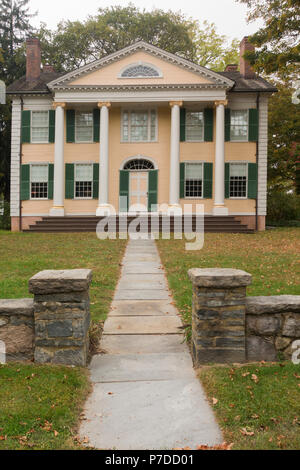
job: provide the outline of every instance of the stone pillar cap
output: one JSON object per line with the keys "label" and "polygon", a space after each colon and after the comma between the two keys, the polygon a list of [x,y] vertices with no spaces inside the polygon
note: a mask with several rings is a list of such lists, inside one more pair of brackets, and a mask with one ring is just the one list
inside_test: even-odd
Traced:
{"label": "stone pillar cap", "polygon": [[92,279],[92,271],[88,269],[77,269],[73,270],[46,270],[38,273],[29,280],[29,291],[34,294],[50,294],[66,292],[76,292],[85,291],[88,289]]}
{"label": "stone pillar cap", "polygon": [[207,268],[203,269],[197,268],[193,268],[188,271],[189,278],[195,286],[202,287],[228,288],[233,287],[238,287],[247,286],[251,284],[252,280],[252,275],[244,271],[240,270],[224,268]]}

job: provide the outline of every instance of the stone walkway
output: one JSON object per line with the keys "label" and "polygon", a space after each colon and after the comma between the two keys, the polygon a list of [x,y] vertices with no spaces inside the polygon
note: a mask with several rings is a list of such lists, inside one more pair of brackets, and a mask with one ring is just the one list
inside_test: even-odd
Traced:
{"label": "stone walkway", "polygon": [[133,450],[169,450],[186,447],[194,449],[201,444],[215,445],[222,442],[222,437],[204,393],[194,371],[190,354],[187,347],[183,342],[182,325],[171,297],[155,243],[150,240],[131,240],[128,245],[123,263],[122,275],[116,291],[109,316],[105,324],[101,347],[107,354],[94,356],[90,368],[93,391],[85,407],[85,419],[81,424],[80,437],[88,437],[90,446],[100,449]]}

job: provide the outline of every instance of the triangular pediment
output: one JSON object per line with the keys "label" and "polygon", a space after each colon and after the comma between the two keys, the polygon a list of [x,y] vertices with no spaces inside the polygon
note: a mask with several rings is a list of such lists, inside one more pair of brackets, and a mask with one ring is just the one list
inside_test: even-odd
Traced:
{"label": "triangular pediment", "polygon": [[[171,54],[144,42],[139,42],[97,61],[91,63],[59,78],[48,84],[50,89],[91,87],[90,88],[111,86],[118,87],[130,86],[165,85],[200,85],[212,87],[215,86],[228,88],[234,85],[232,81],[208,69],[181,58],[177,55]],[[149,67],[158,72],[152,76],[128,76],[124,71],[134,66],[143,67]]]}

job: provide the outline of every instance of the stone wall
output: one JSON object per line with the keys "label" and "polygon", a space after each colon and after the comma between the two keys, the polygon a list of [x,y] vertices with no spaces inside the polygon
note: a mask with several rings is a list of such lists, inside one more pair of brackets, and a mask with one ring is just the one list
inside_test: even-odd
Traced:
{"label": "stone wall", "polygon": [[275,361],[279,359],[291,359],[293,351],[292,348],[293,342],[300,339],[300,296],[294,296],[284,295],[282,296],[256,297],[248,297],[246,301],[246,341],[247,357],[249,361],[258,361],[262,360],[271,361]]}
{"label": "stone wall", "polygon": [[192,352],[194,363],[196,367],[206,363],[218,363],[254,361],[275,361],[284,359],[291,360],[294,351],[293,344],[296,340],[300,340],[300,296],[246,297],[246,286],[251,283],[251,275],[243,271],[228,269],[193,269],[188,272],[193,285],[192,336]]}
{"label": "stone wall", "polygon": [[34,354],[34,316],[33,299],[0,300],[0,340],[5,344],[6,350],[6,361],[32,361]]}

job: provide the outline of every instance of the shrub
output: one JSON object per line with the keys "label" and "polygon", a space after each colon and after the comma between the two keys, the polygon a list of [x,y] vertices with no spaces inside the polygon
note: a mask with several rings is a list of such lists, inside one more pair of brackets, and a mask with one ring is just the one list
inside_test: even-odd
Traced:
{"label": "shrub", "polygon": [[[10,213],[10,206],[9,202],[0,200],[0,229],[3,230],[10,230],[11,226]],[[3,216],[2,214],[1,216],[3,208],[4,210]]]}
{"label": "shrub", "polygon": [[292,226],[300,226],[300,196],[292,193],[288,193],[276,191],[273,191],[268,194],[268,203],[267,224],[272,225],[285,226],[283,225]]}

